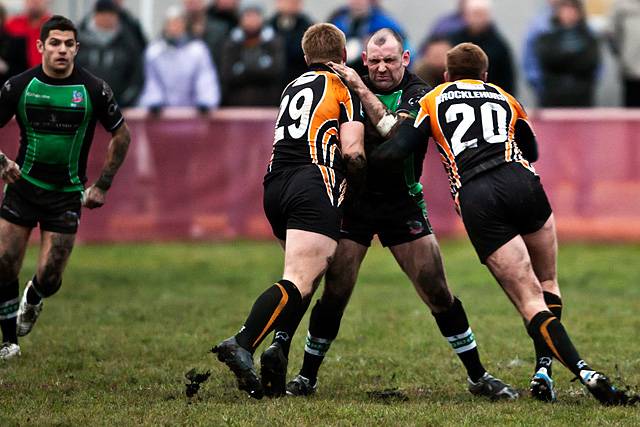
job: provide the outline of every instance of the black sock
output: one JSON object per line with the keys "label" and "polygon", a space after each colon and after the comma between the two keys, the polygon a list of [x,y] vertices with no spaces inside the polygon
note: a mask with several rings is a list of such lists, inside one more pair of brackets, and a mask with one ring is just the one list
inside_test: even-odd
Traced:
{"label": "black sock", "polygon": [[247,319],[243,327],[235,337],[240,346],[253,353],[264,339],[275,327],[276,323],[279,318],[288,318],[292,313],[296,313],[302,302],[301,294],[297,288],[292,282],[285,280],[281,280],[262,293],[255,302]]}
{"label": "black sock", "polygon": [[28,288],[27,295],[27,303],[32,304],[30,305],[35,305],[39,304],[42,300],[42,298],[38,293],[37,289],[39,285],[36,274],[34,275],[32,279],[32,286]]}
{"label": "black sock", "polygon": [[2,333],[2,342],[18,343],[17,336],[17,316],[19,305],[19,283],[18,278],[10,282],[0,283],[0,329]]}
{"label": "black sock", "polygon": [[[546,368],[548,376],[552,376],[552,367],[553,353],[551,352],[546,344],[534,341],[534,345],[536,354],[536,364],[535,369],[536,373],[540,368]],[[557,295],[546,291],[543,292],[545,303],[554,316],[560,321],[562,313],[562,299]]]}
{"label": "black sock", "polygon": [[288,360],[291,342],[294,335],[311,302],[312,297],[310,294],[307,298],[303,299],[296,313],[291,313],[290,317],[286,319],[281,316],[276,322],[275,325],[273,343],[279,342],[285,356]]}
{"label": "black sock", "polygon": [[331,301],[327,299],[320,299],[316,303],[311,313],[309,328],[306,341],[303,364],[299,374],[311,380],[312,385],[316,381],[319,369],[330,347],[332,342],[337,336],[346,303],[342,301]]}
{"label": "black sock", "polygon": [[481,378],[486,371],[483,366],[480,360],[474,335],[469,325],[464,308],[460,300],[454,296],[454,301],[450,308],[446,311],[441,313],[432,313],[442,334],[448,341],[466,368],[469,378],[474,382]]}
{"label": "black sock", "polygon": [[590,371],[592,370],[580,357],[563,326],[559,320],[549,311],[541,311],[534,316],[527,327],[528,333],[538,345],[546,345],[556,359],[557,359],[571,371],[576,377],[581,378],[580,373],[584,370]]}

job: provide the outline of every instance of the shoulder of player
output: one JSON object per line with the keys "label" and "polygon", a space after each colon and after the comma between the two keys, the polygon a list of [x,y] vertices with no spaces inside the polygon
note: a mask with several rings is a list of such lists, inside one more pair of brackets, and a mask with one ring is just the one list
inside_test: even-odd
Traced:
{"label": "shoulder of player", "polygon": [[5,87],[10,90],[23,90],[33,78],[35,78],[41,73],[40,66],[38,66],[29,69],[8,79],[5,83]]}
{"label": "shoulder of player", "polygon": [[494,89],[499,93],[505,97],[510,103],[515,104],[521,107],[522,107],[522,105],[514,96],[497,85],[492,83],[485,83],[485,85],[490,87]]}
{"label": "shoulder of player", "polygon": [[76,68],[78,82],[85,86],[90,96],[94,102],[101,97],[105,96],[109,99],[113,96],[109,85],[102,79],[96,76],[86,69],[82,67],[78,67]]}

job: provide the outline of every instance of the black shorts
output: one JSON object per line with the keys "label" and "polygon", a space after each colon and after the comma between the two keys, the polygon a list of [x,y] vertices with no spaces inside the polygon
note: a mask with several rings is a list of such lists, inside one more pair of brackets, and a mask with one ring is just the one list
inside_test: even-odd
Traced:
{"label": "black shorts", "polygon": [[406,197],[391,199],[382,195],[375,195],[367,194],[355,201],[345,203],[345,211],[341,229],[341,239],[348,239],[365,246],[369,247],[373,238],[376,234],[384,247],[394,246],[416,240],[433,232],[427,216],[422,193],[415,196],[406,195]]}
{"label": "black shorts", "polygon": [[462,218],[469,237],[482,263],[494,252],[517,235],[524,235],[538,231],[547,221],[552,211],[539,177],[519,163],[506,163],[479,175],[463,185],[459,194],[459,200]]}
{"label": "black shorts", "polygon": [[82,195],[81,191],[67,192],[50,191],[36,186],[21,178],[16,183],[7,185],[5,189],[4,198],[0,210],[0,217],[14,224],[34,229],[39,224],[41,230],[58,233],[73,234],[77,232],[81,214]]}
{"label": "black shorts", "polygon": [[346,187],[346,182],[343,175],[327,167],[311,164],[292,169],[269,173],[265,176],[264,185],[264,197],[263,201],[265,213],[275,235],[278,239],[286,240],[286,229],[295,229],[313,232],[325,235],[337,241],[340,236],[340,224],[342,216],[341,205]]}

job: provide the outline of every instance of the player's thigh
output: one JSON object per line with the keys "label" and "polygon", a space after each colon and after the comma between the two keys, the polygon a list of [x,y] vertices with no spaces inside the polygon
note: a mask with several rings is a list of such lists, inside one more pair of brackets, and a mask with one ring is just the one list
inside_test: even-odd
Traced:
{"label": "player's thigh", "polygon": [[29,237],[32,229],[31,228],[15,224],[0,217],[0,281],[5,281],[17,279],[24,257]]}
{"label": "player's thigh", "polygon": [[516,236],[489,255],[486,260],[486,264],[489,269],[524,319],[528,322],[537,313],[547,309],[542,293],[542,289],[533,269],[527,248],[521,236]]}
{"label": "player's thigh", "polygon": [[[554,216],[552,214],[542,228],[535,232],[528,234],[522,236],[530,256],[533,269],[540,282],[545,283],[545,290],[559,294],[559,289],[557,285],[557,240]],[[555,289],[547,289],[548,286],[555,287]]]}
{"label": "player's thigh", "polygon": [[402,269],[413,283],[419,295],[429,306],[432,310],[440,311],[450,306],[453,298],[447,284],[444,266],[441,255],[439,246],[435,235],[429,234],[413,241],[390,247],[391,252]]}
{"label": "player's thigh", "polygon": [[49,231],[42,231],[41,236],[41,245],[37,272],[39,280],[43,282],[50,283],[58,282],[61,278],[73,249],[76,237],[75,233],[61,233]]}
{"label": "player's thigh", "polygon": [[345,300],[345,305],[350,297],[355,286],[360,268],[368,249],[368,247],[349,239],[341,239],[338,243],[335,253],[328,266],[325,279],[325,284],[323,292],[323,298],[327,298]]}
{"label": "player's thigh", "polygon": [[285,258],[283,278],[292,282],[297,286],[303,298],[313,293],[313,286],[326,270],[329,263],[336,250],[337,242],[332,238],[322,234],[309,231],[294,229],[288,229],[287,233],[285,253]]}

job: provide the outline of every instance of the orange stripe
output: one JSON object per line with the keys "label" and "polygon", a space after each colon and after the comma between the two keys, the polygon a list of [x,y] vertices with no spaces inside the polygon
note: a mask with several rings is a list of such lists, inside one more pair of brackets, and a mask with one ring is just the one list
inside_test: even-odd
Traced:
{"label": "orange stripe", "polygon": [[261,333],[251,346],[255,347],[260,341],[270,328],[273,323],[281,313],[288,301],[288,295],[284,288],[278,283],[274,283],[280,290],[282,294],[282,297],[279,303],[267,324]]}
{"label": "orange stripe", "polygon": [[329,180],[329,176],[326,167],[321,165],[317,165],[320,170],[323,177],[327,193],[332,204],[333,204],[333,199],[332,188]]}
{"label": "orange stripe", "polygon": [[560,304],[554,304],[550,305],[547,305],[548,308],[560,308],[564,307]]}
{"label": "orange stripe", "polygon": [[557,359],[564,365],[567,366],[566,364],[560,356],[552,341],[547,329],[547,325],[557,317],[551,317],[543,322],[543,323],[540,327],[540,331],[545,341],[549,348],[554,354]]}

